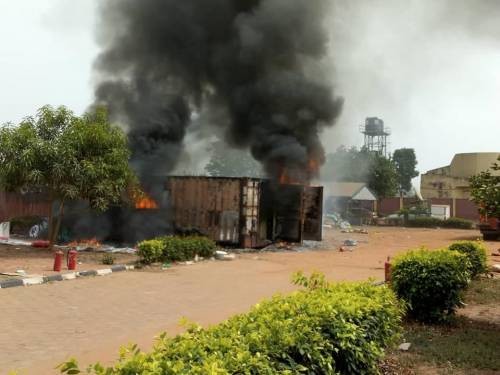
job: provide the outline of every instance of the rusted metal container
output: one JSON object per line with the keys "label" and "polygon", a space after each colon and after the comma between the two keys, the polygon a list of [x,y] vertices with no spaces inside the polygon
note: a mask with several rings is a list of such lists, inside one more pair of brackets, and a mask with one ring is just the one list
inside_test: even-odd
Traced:
{"label": "rusted metal container", "polygon": [[164,202],[168,202],[171,224],[178,231],[190,231],[202,233],[220,243],[245,247],[260,247],[279,239],[294,242],[300,242],[305,239],[321,240],[322,232],[322,187],[312,187],[300,185],[289,185],[273,184],[269,180],[252,178],[214,177],[176,176],[167,178]]}

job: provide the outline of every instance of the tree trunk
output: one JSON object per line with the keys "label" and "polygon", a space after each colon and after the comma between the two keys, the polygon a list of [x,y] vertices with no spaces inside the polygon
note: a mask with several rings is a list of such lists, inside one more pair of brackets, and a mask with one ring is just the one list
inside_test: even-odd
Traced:
{"label": "tree trunk", "polygon": [[49,250],[53,250],[53,240],[52,242],[54,227],[54,222],[53,207],[55,202],[54,198],[50,200],[50,205],[48,221],[48,236],[47,240],[49,241]]}
{"label": "tree trunk", "polygon": [[58,215],[56,220],[54,224],[54,218],[52,214],[51,220],[49,223],[49,247],[52,251],[55,241],[56,243],[57,237],[59,232],[63,214],[64,208],[64,200],[61,200],[60,204],[59,205]]}

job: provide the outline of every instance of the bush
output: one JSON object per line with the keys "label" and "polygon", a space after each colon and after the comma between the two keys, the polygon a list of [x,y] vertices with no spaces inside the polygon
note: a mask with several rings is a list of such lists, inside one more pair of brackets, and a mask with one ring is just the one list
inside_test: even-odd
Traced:
{"label": "bush", "polygon": [[469,229],[473,228],[474,223],[468,220],[454,217],[449,218],[445,220],[428,216],[422,217],[416,217],[408,220],[406,225],[409,227],[438,228],[437,227],[447,228],[464,229]]}
{"label": "bush", "polygon": [[109,265],[113,265],[115,260],[115,257],[111,254],[104,254],[102,258],[102,264]]}
{"label": "bush", "polygon": [[412,251],[395,258],[392,269],[392,287],[398,296],[408,304],[410,316],[418,320],[428,322],[437,322],[445,320],[454,313],[456,309],[461,303],[461,293],[467,286],[470,280],[467,257],[459,252],[444,249],[432,251],[422,249],[420,250]]}
{"label": "bush", "polygon": [[449,246],[449,250],[457,251],[467,256],[469,263],[469,270],[473,279],[480,275],[486,273],[488,268],[487,265],[487,256],[486,249],[482,243],[478,241],[460,241],[454,243]]}
{"label": "bush", "polygon": [[165,246],[162,240],[152,239],[153,240],[148,240],[140,242],[137,246],[138,250],[137,254],[141,259],[142,262],[148,264],[155,262],[161,261],[163,254],[163,250]]}
{"label": "bush", "polygon": [[452,217],[442,222],[441,226],[445,228],[466,229],[472,229],[474,224],[472,221],[460,218]]}
{"label": "bush", "polygon": [[409,227],[417,227],[430,228],[434,228],[442,226],[443,222],[443,220],[436,218],[432,217],[428,217],[424,216],[426,217],[417,217],[408,220],[406,225]]}
{"label": "bush", "polygon": [[216,248],[215,242],[208,238],[200,236],[167,236],[145,241],[138,244],[138,254],[144,263],[150,263],[160,261],[185,261],[194,259],[196,255],[207,258],[213,256]]}
{"label": "bush", "polygon": [[[287,296],[276,296],[253,307],[249,313],[235,316],[215,327],[204,329],[195,325],[189,326],[186,333],[170,338],[163,334],[151,353],[139,352],[135,346],[125,350],[118,364],[105,370],[101,365],[93,365],[94,374],[270,374],[337,374],[341,373],[358,374],[378,373],[377,365],[386,347],[393,345],[399,334],[402,312],[401,307],[391,290],[385,287],[376,287],[368,283],[354,283],[328,284],[321,276],[315,275],[309,279],[299,276],[298,281],[307,286],[306,290],[299,291]],[[71,360],[66,368],[75,369],[75,361]]]}

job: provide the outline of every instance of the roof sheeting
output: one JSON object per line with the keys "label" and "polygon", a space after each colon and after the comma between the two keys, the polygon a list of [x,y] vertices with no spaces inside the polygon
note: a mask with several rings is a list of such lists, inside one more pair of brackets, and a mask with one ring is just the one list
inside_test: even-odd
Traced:
{"label": "roof sheeting", "polygon": [[350,198],[356,200],[376,200],[376,196],[372,193],[365,183],[351,182],[339,182],[335,183],[326,184],[325,188],[327,192],[327,195],[337,197],[345,197]]}

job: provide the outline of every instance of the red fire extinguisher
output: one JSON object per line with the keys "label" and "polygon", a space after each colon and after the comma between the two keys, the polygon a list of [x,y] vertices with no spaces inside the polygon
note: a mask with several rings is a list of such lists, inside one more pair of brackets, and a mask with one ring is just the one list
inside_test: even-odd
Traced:
{"label": "red fire extinguisher", "polygon": [[384,265],[385,277],[385,281],[386,283],[390,283],[391,279],[391,268],[390,257],[388,256],[386,261]]}
{"label": "red fire extinguisher", "polygon": [[77,258],[77,256],[78,252],[74,249],[73,249],[68,252],[67,260],[67,264],[68,270],[76,270]]}
{"label": "red fire extinguisher", "polygon": [[61,270],[62,261],[64,256],[63,252],[59,250],[54,253],[54,263],[53,270],[57,272],[60,272]]}

